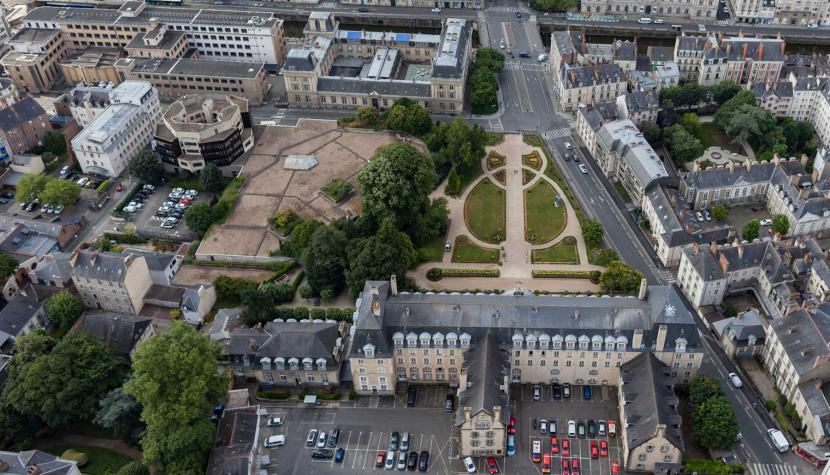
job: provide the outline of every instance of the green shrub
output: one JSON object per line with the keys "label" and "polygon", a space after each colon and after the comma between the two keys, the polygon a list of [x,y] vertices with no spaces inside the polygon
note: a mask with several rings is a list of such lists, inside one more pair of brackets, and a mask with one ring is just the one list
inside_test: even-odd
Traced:
{"label": "green shrub", "polygon": [[83,467],[88,463],[89,459],[88,455],[85,453],[77,451],[73,449],[69,449],[64,451],[60,458],[77,462],[78,467]]}
{"label": "green shrub", "polygon": [[499,277],[500,271],[496,269],[450,269],[432,268],[427,271],[427,278],[433,281],[437,281],[444,277]]}
{"label": "green shrub", "polygon": [[355,390],[353,389],[351,389],[348,396],[349,400],[356,400],[357,396],[357,394]]}
{"label": "green shrub", "polygon": [[777,403],[773,400],[766,400],[765,403],[765,407],[769,412],[774,411],[777,407]]}
{"label": "green shrub", "polygon": [[110,184],[110,181],[111,180],[107,179],[100,183],[100,184],[96,189],[97,193],[101,193],[105,191],[109,188]]}
{"label": "green shrub", "polygon": [[579,271],[557,270],[534,270],[531,275],[535,278],[565,278],[588,279],[595,283],[599,281],[600,271]]}
{"label": "green shrub", "polygon": [[130,202],[142,187],[144,184],[139,182],[134,186],[116,206],[113,210],[112,214],[116,216],[127,217],[122,213],[122,209]]}
{"label": "green shrub", "polygon": [[264,399],[277,400],[287,400],[290,396],[290,392],[286,391],[272,390],[258,390],[256,394],[258,398]]}
{"label": "green shrub", "polygon": [[236,302],[240,302],[242,292],[248,288],[257,288],[258,286],[257,282],[247,279],[224,276],[225,275],[217,277],[214,281],[214,284],[216,288],[218,297],[221,299]]}
{"label": "green shrub", "polygon": [[336,203],[341,202],[351,194],[354,188],[353,184],[339,178],[337,178],[323,187],[321,191]]}
{"label": "green shrub", "polygon": [[696,472],[702,474],[721,475],[738,474],[742,474],[746,472],[746,467],[739,464],[727,464],[718,460],[688,459],[683,461],[683,468],[688,472]]}
{"label": "green shrub", "polygon": [[108,240],[123,244],[143,244],[149,241],[145,238],[134,234],[108,233],[104,233],[103,237]]}
{"label": "green shrub", "polygon": [[149,475],[149,471],[145,465],[138,461],[132,461],[119,469],[114,475]]}

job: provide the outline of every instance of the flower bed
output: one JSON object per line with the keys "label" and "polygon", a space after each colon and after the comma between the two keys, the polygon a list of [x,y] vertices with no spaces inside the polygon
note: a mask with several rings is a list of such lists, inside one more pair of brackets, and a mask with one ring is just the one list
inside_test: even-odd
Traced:
{"label": "flower bed", "polygon": [[506,185],[506,174],[504,170],[499,170],[492,175],[493,178],[502,185]]}
{"label": "flower bed", "polygon": [[505,156],[493,151],[490,151],[487,157],[487,162],[488,170],[492,170],[504,166],[506,158]]}
{"label": "flower bed", "polygon": [[437,281],[445,277],[481,277],[494,278],[500,276],[500,271],[496,269],[452,269],[430,268],[427,273],[427,278],[432,281]]}
{"label": "flower bed", "polygon": [[522,155],[522,161],[523,165],[528,166],[540,171],[542,162],[540,157],[539,152],[535,150],[529,154]]}

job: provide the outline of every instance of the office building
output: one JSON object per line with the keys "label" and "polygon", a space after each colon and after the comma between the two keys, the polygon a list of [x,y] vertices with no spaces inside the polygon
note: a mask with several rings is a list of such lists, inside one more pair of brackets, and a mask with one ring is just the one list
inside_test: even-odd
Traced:
{"label": "office building", "polygon": [[116,85],[120,83],[121,79],[115,67],[117,60],[123,56],[119,49],[106,48],[90,48],[82,51],[70,53],[58,63],[66,84],[95,84],[103,82]]}
{"label": "office building", "polygon": [[19,89],[31,93],[47,93],[60,74],[58,63],[66,54],[66,49],[59,30],[46,28],[41,29],[29,28],[23,28],[5,41],[12,49],[0,61],[12,80]]}
{"label": "office building", "polygon": [[184,56],[188,49],[188,43],[184,31],[171,29],[167,24],[162,24],[155,18],[149,19],[149,29],[136,35],[125,47],[129,57],[137,57],[179,58]]}

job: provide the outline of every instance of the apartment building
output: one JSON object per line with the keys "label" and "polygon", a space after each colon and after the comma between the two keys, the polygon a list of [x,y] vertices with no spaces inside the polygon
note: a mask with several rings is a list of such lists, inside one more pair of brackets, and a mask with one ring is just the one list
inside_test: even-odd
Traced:
{"label": "apartment building", "polygon": [[182,96],[190,94],[230,94],[242,96],[254,104],[262,104],[269,88],[266,82],[266,71],[263,63],[182,58],[176,59],[144,58],[123,58],[115,64],[121,76],[127,80],[146,81],[154,86],[163,100],[174,101]]}
{"label": "apartment building", "polygon": [[815,308],[801,309],[789,315],[785,318],[772,321],[766,329],[766,343],[763,353],[763,361],[778,389],[788,402],[794,405],[803,425],[800,429],[816,444],[827,444],[830,433],[830,363],[830,304],[826,303]]}
{"label": "apartment building", "polygon": [[210,96],[206,97],[193,95],[183,97],[171,105],[163,115],[156,129],[153,141],[154,149],[164,163],[193,172],[199,171],[209,162],[221,167],[230,165],[238,158],[253,148],[254,142],[250,112],[247,99],[237,96]]}
{"label": "apartment building", "polygon": [[607,177],[621,183],[634,203],[640,203],[646,188],[654,181],[662,177],[667,177],[668,173],[659,157],[633,122],[627,118],[602,125],[597,132],[596,145],[597,152],[595,156],[596,161]]}
{"label": "apartment building", "polygon": [[253,328],[242,327],[231,331],[222,354],[226,355],[235,376],[253,378],[264,384],[287,387],[304,386],[338,386],[340,368],[345,356],[345,347],[344,342],[349,327],[343,322],[321,321],[286,322],[276,320]]}
{"label": "apartment building", "polygon": [[464,89],[472,55],[471,32],[472,26],[469,20],[447,18],[440,35],[340,30],[330,13],[317,13],[311,16],[306,31],[308,37],[302,46],[290,50],[283,70],[289,105],[294,108],[351,109],[366,105],[381,109],[389,108],[398,98],[407,97],[431,111],[453,114],[461,113],[464,105]]}
{"label": "apartment building", "polygon": [[37,450],[26,450],[28,451],[15,452],[0,451],[0,469],[4,474],[15,475],[32,475],[38,473],[58,473],[66,475],[83,475],[76,461],[63,459],[43,451]]}
{"label": "apartment building", "polygon": [[744,358],[762,354],[766,339],[765,322],[754,308],[740,313],[736,316],[723,319],[712,323],[712,329],[718,337],[718,341],[727,356],[733,359],[737,357]]}
{"label": "apartment building", "polygon": [[87,333],[95,339],[105,344],[111,352],[127,357],[132,357],[140,344],[155,336],[159,333],[151,318],[122,313],[104,312],[87,313],[82,316],[77,326],[77,330]]}
{"label": "apartment building", "polygon": [[20,100],[23,96],[13,81],[7,77],[2,77],[0,80],[0,109],[7,107]]}
{"label": "apartment building", "polygon": [[118,176],[126,169],[130,159],[149,145],[160,117],[160,105],[157,91],[149,83],[141,81],[125,81],[110,92],[111,104],[71,140],[71,147],[84,173],[95,173],[110,177]]}
{"label": "apartment building", "polygon": [[642,353],[622,365],[620,370],[619,395],[618,402],[621,421],[629,421],[620,424],[623,464],[627,471],[668,473],[669,469],[680,470],[684,446],[680,427],[682,421],[678,411],[679,400],[674,392],[674,379],[671,374],[671,368],[650,353]]}
{"label": "apartment building", "polygon": [[58,29],[70,50],[81,50],[91,47],[123,48],[137,46],[132,42],[139,34],[161,32],[160,25],[166,25],[169,32],[183,32],[188,45],[198,52],[199,57],[218,60],[280,64],[285,60],[285,43],[283,21],[267,13],[223,10],[153,7],[143,2],[128,0],[117,9],[58,7],[38,7],[29,12],[23,20],[24,27],[39,29]]}
{"label": "apartment building", "polygon": [[153,285],[145,257],[135,255],[126,255],[88,250],[80,250],[72,257],[72,276],[79,294],[86,307],[96,309],[133,314],[138,314],[144,306],[144,297]]}
{"label": "apartment building", "polygon": [[778,82],[761,82],[753,84],[750,90],[756,97],[759,106],[771,112],[777,117],[791,117],[796,120],[809,122],[813,127],[821,142],[825,144],[830,143],[830,79],[826,77],[799,77],[793,70],[786,79]]}
{"label": "apartment building", "polygon": [[776,0],[730,0],[731,6],[731,16],[737,23],[756,24],[767,24],[772,23],[776,9]]}
{"label": "apartment building", "polygon": [[751,84],[759,82],[777,81],[785,59],[784,52],[786,45],[782,38],[753,38],[740,36],[728,38],[719,38],[719,46],[705,49],[698,79],[698,83],[702,85],[713,85],[725,80],[735,82],[739,84]]}
{"label": "apartment building", "polygon": [[638,127],[645,123],[656,124],[658,115],[660,109],[659,102],[659,97],[656,92],[648,91],[634,91],[616,98],[616,105],[620,119],[628,119],[638,126]]}
{"label": "apartment building", "polygon": [[116,61],[122,57],[122,50],[107,48],[90,48],[83,51],[69,53],[63,60],[59,61],[58,65],[66,83],[71,84],[94,84],[103,82],[117,85],[122,81],[115,67]]}
{"label": "apartment building", "polygon": [[[370,5],[378,6],[409,7],[432,8],[439,7],[449,9],[480,9],[484,8],[484,0],[342,0],[342,4],[359,6]],[[301,3],[313,3],[309,0],[301,0]]]}
{"label": "apartment building", "polygon": [[603,15],[629,16],[654,16],[701,20],[710,19],[715,21],[718,6],[718,2],[714,0],[702,0],[693,3],[681,0],[659,0],[654,3],[645,4],[632,0],[584,0],[580,5],[580,12]]}
{"label": "apartment building", "polygon": [[822,0],[731,0],[733,17],[739,23],[757,24],[755,23],[770,24],[801,25],[811,24],[816,25],[828,25],[828,13],[830,9],[828,3]]}
{"label": "apartment building", "polygon": [[33,296],[16,295],[0,311],[0,352],[7,353],[7,350],[14,345],[15,340],[36,330],[46,328],[48,322],[42,304]]}
{"label": "apartment building", "polygon": [[675,39],[674,61],[678,64],[682,80],[689,82],[697,82],[700,76],[700,69],[704,54],[716,41],[715,37],[701,36],[687,36],[683,33]]}
{"label": "apartment building", "polygon": [[[426,294],[399,292],[394,279],[390,282],[368,281],[358,301],[349,359],[355,390],[361,394],[393,395],[396,382],[448,385],[461,388],[461,400],[456,417],[456,426],[465,429],[479,420],[493,431],[490,437],[481,429],[477,437],[462,438],[461,454],[488,453],[503,454],[501,421],[507,416],[506,385],[510,383],[568,383],[618,386],[622,365],[642,354],[652,354],[669,368],[669,376],[677,383],[688,382],[697,372],[702,362],[703,353],[692,314],[674,287],[642,285],[638,298],[583,296],[536,296],[519,288],[501,294],[477,295]],[[504,364],[504,373],[499,372],[499,360]]]}
{"label": "apartment building", "polygon": [[602,102],[591,105],[587,105],[578,109],[576,116],[577,117],[575,125],[576,133],[593,157],[597,155],[597,134],[600,128],[605,124],[620,119],[618,105],[611,102]]}
{"label": "apartment building", "polygon": [[102,85],[96,85],[88,86],[80,84],[58,97],[54,103],[57,114],[71,115],[80,127],[86,127],[108,107],[111,105],[110,95],[115,85],[107,83]]}
{"label": "apartment building", "polygon": [[637,51],[633,43],[616,43],[612,45],[597,45],[587,43],[581,33],[566,31],[558,31],[551,34],[551,69],[561,108],[564,111],[577,110],[580,105],[590,105],[613,100],[627,93],[627,77],[624,70],[619,64],[630,68],[630,50]]}
{"label": "apartment building", "polygon": [[731,226],[698,219],[682,194],[663,180],[657,180],[645,188],[641,204],[641,216],[648,221],[651,235],[651,242],[660,261],[668,268],[679,264],[683,250],[694,245],[715,242],[724,243],[735,234]]}
{"label": "apartment building", "polygon": [[46,28],[41,29],[29,28],[23,28],[15,33],[12,37],[5,41],[12,49],[0,61],[12,80],[19,89],[31,93],[47,93],[59,75],[58,61],[66,55],[66,49],[59,30]]}
{"label": "apartment building", "polygon": [[11,150],[12,154],[21,154],[30,150],[38,145],[42,145],[43,137],[50,128],[48,116],[42,108],[32,97],[28,96],[6,108],[0,109],[0,139],[4,140]]}

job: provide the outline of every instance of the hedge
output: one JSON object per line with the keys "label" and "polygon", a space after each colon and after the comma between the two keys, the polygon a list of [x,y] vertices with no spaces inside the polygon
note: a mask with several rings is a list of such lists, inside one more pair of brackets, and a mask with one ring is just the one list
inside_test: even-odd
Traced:
{"label": "hedge", "polygon": [[259,284],[252,280],[240,278],[230,277],[222,275],[216,278],[214,282],[217,292],[219,298],[225,300],[236,302],[240,302],[242,292],[247,288],[257,288]]}
{"label": "hedge", "polygon": [[456,268],[452,269],[430,268],[427,273],[428,280],[437,281],[444,277],[478,277],[495,278],[500,276],[500,271],[496,269],[464,269]]}
{"label": "hedge", "polygon": [[103,234],[103,237],[107,240],[114,241],[118,243],[125,244],[143,244],[149,242],[146,238],[133,234],[110,233],[108,232]]}
{"label": "hedge", "polygon": [[122,213],[122,209],[130,202],[142,187],[144,183],[137,183],[117,205],[113,210],[112,214],[120,217],[124,217]]}
{"label": "hedge", "polygon": [[95,190],[99,193],[103,192],[108,189],[110,185],[110,181],[109,179],[105,179]]}
{"label": "hedge", "polygon": [[718,460],[691,459],[683,460],[683,468],[688,472],[696,472],[702,474],[709,474],[716,475],[741,474],[745,473],[747,469],[744,465],[736,464],[728,464]]}
{"label": "hedge", "polygon": [[257,397],[262,399],[281,400],[287,400],[290,396],[290,392],[286,391],[270,390],[258,390],[256,393]]}
{"label": "hedge", "polygon": [[598,271],[578,271],[556,270],[532,270],[532,278],[565,278],[588,279],[595,283],[599,282],[600,272]]}

